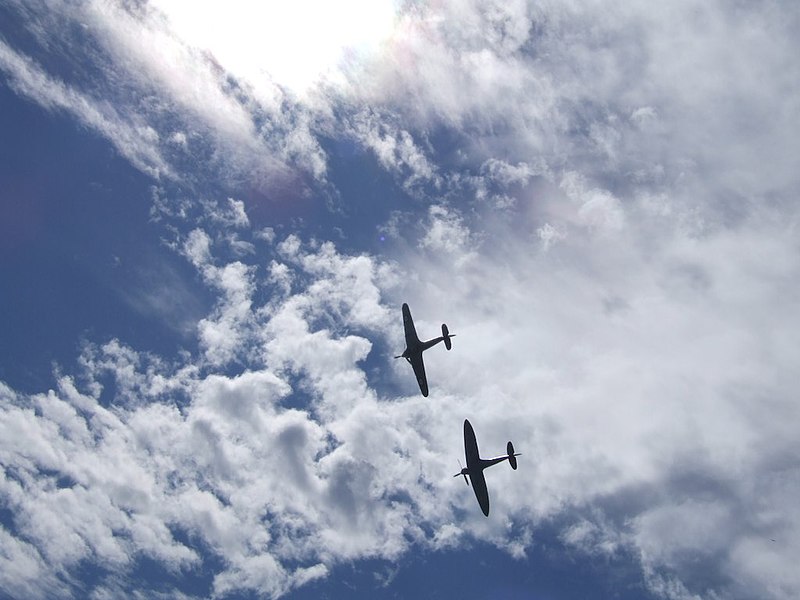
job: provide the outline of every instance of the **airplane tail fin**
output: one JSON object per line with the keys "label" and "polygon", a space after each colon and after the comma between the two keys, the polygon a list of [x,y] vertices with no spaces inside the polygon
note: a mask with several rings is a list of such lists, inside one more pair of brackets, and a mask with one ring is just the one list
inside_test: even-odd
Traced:
{"label": "airplane tail fin", "polygon": [[514,471],[517,469],[517,463],[516,456],[520,456],[520,453],[515,453],[513,444],[510,440],[507,444],[507,452],[509,463]]}
{"label": "airplane tail fin", "polygon": [[450,334],[446,324],[442,324],[441,328],[442,330],[442,336],[444,339],[445,346],[448,351],[452,348],[452,343],[450,338],[455,337],[455,334]]}

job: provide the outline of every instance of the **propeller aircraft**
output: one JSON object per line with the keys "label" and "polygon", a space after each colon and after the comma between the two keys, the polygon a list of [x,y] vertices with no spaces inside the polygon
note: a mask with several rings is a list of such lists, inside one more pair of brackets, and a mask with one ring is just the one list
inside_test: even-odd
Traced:
{"label": "propeller aircraft", "polygon": [[461,469],[454,477],[464,476],[465,482],[469,485],[468,476],[472,483],[472,487],[484,515],[488,517],[489,513],[489,497],[483,470],[502,461],[508,460],[512,470],[517,470],[517,462],[516,457],[521,454],[515,452],[511,440],[507,444],[507,454],[493,458],[487,459],[480,458],[476,437],[469,420],[464,420],[464,438],[466,461],[467,466]]}
{"label": "propeller aircraft", "polygon": [[402,309],[406,344],[406,348],[403,353],[395,358],[404,358],[411,364],[421,392],[424,397],[428,396],[429,392],[422,354],[426,350],[443,341],[447,350],[452,348],[451,338],[456,334],[450,334],[445,323],[441,325],[442,336],[426,341],[419,341],[408,304],[404,303]]}

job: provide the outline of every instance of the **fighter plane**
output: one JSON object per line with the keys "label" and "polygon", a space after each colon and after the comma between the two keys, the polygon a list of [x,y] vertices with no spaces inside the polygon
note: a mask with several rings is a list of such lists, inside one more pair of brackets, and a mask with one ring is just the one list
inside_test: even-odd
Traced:
{"label": "fighter plane", "polygon": [[406,348],[403,353],[395,358],[405,358],[412,366],[423,397],[427,397],[429,393],[422,355],[424,351],[444,340],[446,349],[449,350],[453,347],[450,338],[455,337],[455,334],[450,334],[446,325],[442,324],[441,328],[442,336],[424,342],[419,340],[414,325],[408,304],[404,303],[402,309],[405,333]]}
{"label": "fighter plane", "polygon": [[515,453],[511,440],[507,444],[507,455],[486,459],[480,458],[478,447],[474,431],[469,421],[465,419],[464,424],[464,439],[466,460],[467,466],[453,477],[463,476],[468,486],[467,474],[469,475],[476,497],[485,516],[489,516],[489,500],[487,487],[483,471],[488,467],[508,459],[512,469],[517,470],[517,462],[516,457],[521,454]]}

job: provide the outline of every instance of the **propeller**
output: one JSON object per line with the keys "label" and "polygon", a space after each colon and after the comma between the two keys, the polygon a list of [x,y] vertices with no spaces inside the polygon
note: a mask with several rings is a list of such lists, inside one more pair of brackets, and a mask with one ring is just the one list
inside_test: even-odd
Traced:
{"label": "propeller", "polygon": [[459,477],[457,476],[462,475],[464,476],[465,483],[468,487],[469,485],[469,481],[468,481],[466,473],[463,472],[463,467],[461,466],[460,459],[457,459],[460,468],[460,472],[454,475],[453,477]]}

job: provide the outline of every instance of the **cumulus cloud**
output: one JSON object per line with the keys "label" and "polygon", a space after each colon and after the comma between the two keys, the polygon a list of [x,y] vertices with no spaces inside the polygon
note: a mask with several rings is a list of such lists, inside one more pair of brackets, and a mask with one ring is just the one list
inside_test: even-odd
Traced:
{"label": "cumulus cloud", "polygon": [[[791,338],[794,310],[781,291],[798,273],[791,235],[775,224],[753,224],[745,233],[724,231],[699,239],[667,227],[657,258],[615,237],[588,235],[577,249],[594,255],[593,273],[572,259],[571,236],[541,252],[536,237],[495,236],[493,247],[459,263],[425,262],[428,245],[416,249],[425,286],[413,301],[420,332],[437,327],[429,319],[444,318],[459,335],[453,354],[431,352],[427,360],[435,402],[418,398],[406,364],[397,365],[395,389],[408,389],[408,398],[373,389],[361,364],[378,343],[400,343],[398,308],[383,296],[397,284],[397,274],[371,257],[341,255],[331,243],[315,244],[291,236],[280,243],[272,271],[285,280],[269,304],[253,306],[253,288],[274,283],[274,275],[262,281],[241,262],[219,264],[208,235],[195,229],[185,251],[221,298],[206,327],[229,327],[213,340],[201,325],[205,367],[147,356],[116,342],[85,348],[78,378],[60,377],[57,390],[26,397],[3,386],[3,498],[13,515],[14,534],[6,534],[5,556],[28,555],[29,568],[9,571],[9,586],[40,597],[70,589],[69,575],[85,559],[122,574],[132,570],[139,555],[157,559],[169,570],[186,574],[209,552],[223,560],[212,585],[216,596],[251,589],[274,597],[327,573],[337,563],[362,557],[398,558],[413,544],[447,550],[469,535],[486,539],[520,556],[531,541],[530,528],[510,536],[507,521],[535,524],[554,517],[565,519],[564,543],[585,553],[631,551],[639,555],[653,592],[677,599],[709,591],[734,597],[745,591],[788,598],[797,585],[791,567],[766,542],[792,554],[791,534],[800,522],[791,502],[797,483],[791,375],[798,351]],[[472,419],[485,453],[499,452],[508,437],[525,453],[519,472],[491,471],[493,520],[461,520],[455,515],[475,508],[473,496],[451,482],[452,461],[460,455],[460,417]],[[213,371],[228,360],[236,352],[250,368],[236,376]],[[609,298],[622,298],[623,310],[609,310]],[[503,291],[501,296],[474,293],[483,288]],[[698,559],[705,565],[702,577],[694,570]]]}
{"label": "cumulus cloud", "polygon": [[[614,553],[617,548],[633,548],[652,577],[653,590],[668,597],[690,597],[713,592],[729,598],[751,593],[789,598],[798,584],[778,555],[796,552],[791,542],[776,553],[769,550],[775,527],[795,530],[798,514],[771,483],[778,479],[793,487],[799,464],[792,458],[793,434],[781,423],[798,418],[791,374],[800,349],[786,335],[799,324],[784,294],[790,277],[800,268],[794,254],[793,227],[754,217],[745,225],[697,238],[678,228],[666,227],[657,239],[640,240],[574,232],[541,252],[538,239],[494,235],[490,246],[467,263],[440,265],[421,256],[414,259],[426,289],[415,302],[416,310],[435,315],[445,305],[448,324],[457,334],[458,359],[436,362],[436,376],[489,438],[511,437],[532,463],[530,477],[508,481],[496,503],[535,520],[562,514],[579,520],[564,533],[566,542],[584,550]],[[639,228],[637,207],[631,205],[623,221]],[[498,290],[496,296],[479,290]]]}
{"label": "cumulus cloud", "polygon": [[[8,589],[25,590],[35,598],[74,591],[73,574],[85,560],[124,577],[142,556],[157,560],[168,572],[185,573],[199,566],[209,551],[223,562],[213,581],[213,594],[223,596],[239,589],[278,597],[295,586],[323,576],[340,561],[366,557],[398,557],[414,539],[426,543],[418,514],[422,510],[435,528],[443,517],[434,508],[436,480],[421,489],[416,485],[429,469],[417,455],[431,452],[418,429],[427,407],[415,399],[395,403],[379,400],[359,366],[372,344],[360,335],[340,333],[322,326],[341,324],[380,336],[389,319],[378,285],[385,282],[384,268],[369,257],[341,255],[329,244],[314,249],[289,240],[283,244],[287,264],[307,283],[293,293],[249,313],[254,335],[247,337],[228,330],[222,346],[203,346],[208,367],[199,369],[191,363],[171,363],[135,351],[115,341],[85,347],[77,380],[61,375],[57,390],[26,396],[2,386],[3,500],[13,514],[13,534],[4,535],[4,556],[29,555],[29,567],[7,571]],[[203,235],[195,232],[200,266],[222,298],[214,323],[224,322],[243,274],[239,262],[212,268]],[[233,376],[205,372],[219,363],[217,354],[254,343],[263,347],[262,367]],[[295,394],[308,394],[309,402],[298,406]],[[52,576],[39,578],[43,560]]]}
{"label": "cumulus cloud", "polygon": [[429,209],[429,221],[426,225],[424,235],[420,241],[420,246],[430,251],[433,255],[440,254],[446,256],[448,260],[454,260],[458,262],[466,261],[475,256],[478,243],[477,236],[467,227],[458,213],[443,206],[434,206]]}

